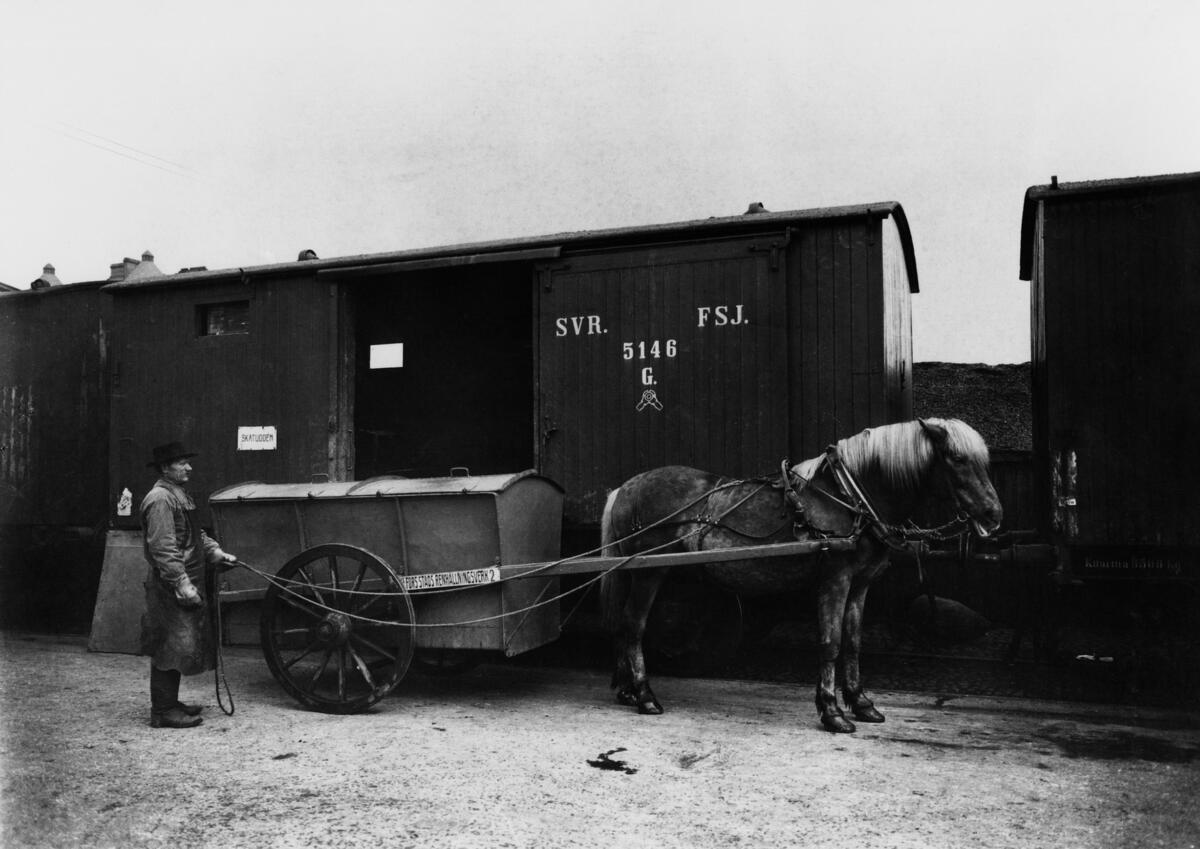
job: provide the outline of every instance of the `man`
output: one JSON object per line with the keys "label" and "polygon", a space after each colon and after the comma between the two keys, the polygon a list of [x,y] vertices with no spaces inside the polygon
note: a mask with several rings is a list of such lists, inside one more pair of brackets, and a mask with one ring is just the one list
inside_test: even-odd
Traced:
{"label": "man", "polygon": [[204,564],[233,564],[237,557],[227,553],[194,522],[195,503],[184,488],[192,470],[189,460],[198,455],[187,451],[179,441],[153,448],[153,460],[146,465],[157,469],[160,477],[141,503],[140,513],[144,539],[144,554],[149,566],[146,582],[146,613],[142,622],[142,654],[151,656],[151,727],[188,728],[201,724],[201,706],[182,704],[178,697],[181,675],[191,675],[215,668],[215,644],[211,626],[212,612],[197,585],[203,586]]}

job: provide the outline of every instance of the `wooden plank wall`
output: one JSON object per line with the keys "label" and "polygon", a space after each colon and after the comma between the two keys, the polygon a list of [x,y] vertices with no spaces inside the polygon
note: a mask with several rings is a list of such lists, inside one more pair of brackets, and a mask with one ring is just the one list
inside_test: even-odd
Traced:
{"label": "wooden plank wall", "polygon": [[1005,531],[1037,529],[1037,507],[1034,488],[1032,453],[1027,451],[992,451],[991,456],[991,469],[990,476],[1004,511],[1002,527]]}
{"label": "wooden plank wall", "polygon": [[[190,488],[197,499],[202,522],[209,523],[203,496],[220,487],[248,480],[283,483],[329,472],[330,383],[329,355],[330,325],[338,314],[333,286],[306,274],[195,286],[118,290],[113,299],[120,344],[114,355],[118,379],[113,388],[112,485],[116,493],[127,487],[133,492],[134,516],[113,518],[119,527],[137,525],[136,507],[156,477],[146,466],[155,445],[178,439],[198,453]],[[249,299],[249,333],[205,337],[198,333],[197,310],[200,305]],[[237,433],[239,426],[275,426],[278,448],[267,451],[237,451]]]}
{"label": "wooden plank wall", "polygon": [[882,245],[883,349],[883,397],[886,403],[885,422],[904,421],[913,419],[912,386],[913,355],[911,321],[911,303],[912,295],[907,262],[897,226],[893,218],[872,221],[873,235],[877,233]]}
{"label": "wooden plank wall", "polygon": [[[566,489],[566,514],[572,522],[597,522],[607,491],[638,472],[664,464],[685,464],[728,475],[760,475],[778,464],[786,450],[787,380],[785,277],[782,266],[772,270],[769,250],[751,250],[769,241],[732,240],[571,258],[568,267],[556,271],[541,294],[539,353],[539,428],[543,433],[538,468]],[[571,323],[563,335],[559,321],[572,316],[597,316],[602,332],[577,334]],[[638,406],[645,391],[653,391],[660,407]],[[723,324],[714,311],[717,306],[728,308]],[[734,324],[737,304],[743,305],[742,323]],[[700,309],[709,308],[701,326]]]}
{"label": "wooden plank wall", "polygon": [[1200,349],[1194,338],[1200,322],[1200,196],[1194,186],[1185,185],[1120,193],[1076,196],[1044,203],[1044,278],[1047,429],[1048,453],[1074,449],[1078,456],[1078,544],[1200,545],[1200,524],[1194,521],[1198,501],[1191,476],[1200,465],[1195,428],[1200,416],[1194,387],[1200,374]]}
{"label": "wooden plank wall", "polygon": [[1044,205],[1039,203],[1034,225],[1035,230],[1032,248],[1032,269],[1030,285],[1031,319],[1031,395],[1032,475],[1035,518],[1033,527],[1047,537],[1051,532],[1051,493],[1049,447],[1049,409],[1047,388],[1048,372],[1045,308],[1046,304],[1044,260]]}
{"label": "wooden plank wall", "polygon": [[96,527],[102,525],[106,515],[106,466],[108,424],[106,346],[109,329],[106,315],[107,299],[96,286],[87,285],[0,295],[0,523]]}
{"label": "wooden plank wall", "polygon": [[[885,353],[883,258],[878,233],[878,218],[871,222],[865,215],[861,220],[844,219],[807,225],[793,240],[789,286],[789,334],[791,389],[790,419],[792,456],[798,459],[814,456],[838,439],[858,432],[864,428],[896,420],[896,404],[889,399]],[[907,326],[907,314],[896,313],[897,327]],[[906,387],[907,409],[911,412],[911,390]]]}

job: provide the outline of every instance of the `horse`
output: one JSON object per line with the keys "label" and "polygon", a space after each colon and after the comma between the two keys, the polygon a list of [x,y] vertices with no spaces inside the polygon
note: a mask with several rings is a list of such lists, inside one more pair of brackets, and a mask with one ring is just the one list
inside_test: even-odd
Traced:
{"label": "horse", "polygon": [[[807,556],[710,563],[697,566],[718,585],[744,595],[775,593],[816,585],[820,651],[819,678],[814,699],[822,727],[838,734],[857,730],[836,702],[839,666],[844,703],[859,722],[878,723],[886,719],[865,693],[858,669],[863,608],[869,587],[888,565],[890,552],[918,540],[972,532],[986,538],[1000,526],[1002,509],[988,474],[988,449],[980,434],[960,420],[929,418],[871,428],[837,442],[823,454],[790,467],[785,459],[778,475],[748,480],[732,479],[685,466],[664,466],[635,475],[608,495],[601,521],[601,542],[605,556],[620,557],[675,551],[699,551],[801,540],[842,539],[845,544]],[[663,707],[649,684],[641,643],[653,601],[671,567],[660,566],[610,570],[600,581],[601,614],[617,654],[612,684],[619,702],[644,714],[662,714]],[[958,517],[939,528],[922,530],[910,520],[917,505],[939,495],[957,505]]]}

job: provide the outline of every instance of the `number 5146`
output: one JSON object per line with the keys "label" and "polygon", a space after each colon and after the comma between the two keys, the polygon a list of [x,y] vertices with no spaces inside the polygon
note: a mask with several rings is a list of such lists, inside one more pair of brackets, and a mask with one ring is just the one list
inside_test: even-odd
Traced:
{"label": "number 5146", "polygon": [[677,339],[668,339],[664,342],[659,340],[631,342],[623,342],[623,360],[645,359],[674,358],[677,354]]}

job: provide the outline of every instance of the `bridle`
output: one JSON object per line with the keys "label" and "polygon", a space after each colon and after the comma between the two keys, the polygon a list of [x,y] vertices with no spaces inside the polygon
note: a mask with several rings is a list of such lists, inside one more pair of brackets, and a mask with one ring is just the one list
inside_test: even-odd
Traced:
{"label": "bridle", "polygon": [[[870,531],[879,541],[894,551],[914,552],[914,545],[930,541],[941,541],[960,538],[971,530],[971,517],[960,507],[957,516],[949,522],[930,528],[921,528],[910,519],[898,524],[885,522],[854,474],[841,457],[836,445],[830,444],[811,478],[804,478],[792,470],[786,458],[781,464],[781,477],[785,495],[798,519],[798,524],[811,528],[806,519],[799,492],[810,487],[855,515],[855,528],[851,536],[857,536],[865,529]],[[840,494],[835,494],[815,483],[815,479],[823,468],[829,468]]]}

